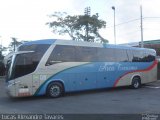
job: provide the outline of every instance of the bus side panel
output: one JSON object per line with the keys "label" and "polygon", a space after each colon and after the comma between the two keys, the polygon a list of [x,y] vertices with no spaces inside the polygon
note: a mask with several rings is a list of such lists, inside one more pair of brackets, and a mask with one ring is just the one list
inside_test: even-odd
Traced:
{"label": "bus side panel", "polygon": [[112,75],[115,74],[117,68],[116,63],[112,62],[100,62],[99,64],[98,62],[98,67],[99,65],[97,73],[97,79],[98,77],[97,81],[98,85],[97,83],[97,88],[104,88],[113,87],[114,82],[116,78],[119,74],[120,73],[116,73],[116,75]]}
{"label": "bus side panel", "polygon": [[[61,70],[57,73],[52,75],[52,76],[43,83],[42,83],[40,87],[36,93],[36,95],[44,93],[42,94],[44,94],[48,84],[52,81],[58,80],[63,81],[65,89],[66,92],[73,91],[79,91],[88,89],[105,88],[110,87],[123,86],[130,85],[131,81],[132,74],[145,73],[147,70],[148,72],[156,66],[152,66],[156,63],[152,62],[145,62],[147,63],[139,62],[134,62],[136,63],[130,62],[122,62],[116,63],[98,62],[92,62],[94,63],[89,63],[73,67],[73,66],[69,68],[70,63],[64,63],[60,64],[63,65],[63,70],[61,66]],[[67,64],[67,68],[65,70],[65,64]],[[54,74],[54,69],[53,68],[53,72]]]}
{"label": "bus side panel", "polygon": [[92,89],[96,88],[96,82],[97,76],[96,78],[96,73],[92,72],[88,73],[82,73],[84,72],[80,73],[77,73],[76,76],[76,80],[71,81],[74,83],[75,81],[75,89],[76,91],[83,90]]}
{"label": "bus side panel", "polygon": [[60,79],[64,82],[65,90],[66,92],[71,91],[78,91],[90,89],[95,89],[96,87],[97,73],[95,67],[96,69],[96,64],[89,64],[88,62],[88,64],[72,67],[68,69],[68,67],[65,71],[65,69],[61,71],[56,75],[51,78],[51,79],[56,80],[56,79]]}
{"label": "bus side panel", "polygon": [[[135,71],[132,71],[128,72],[120,77],[120,78],[117,79],[114,85],[114,87],[121,86],[131,85],[132,81],[132,78],[135,76],[140,76],[141,80],[142,85],[143,84],[156,81],[157,79],[157,61],[153,62],[151,62],[152,64],[145,69],[139,69]],[[144,64],[148,64],[146,63],[141,63]]]}
{"label": "bus side panel", "polygon": [[141,82],[143,83],[141,84],[143,84],[156,81],[157,79],[157,66],[154,67],[154,68],[148,71],[143,72],[144,75],[141,76],[144,76],[144,80],[143,78]]}

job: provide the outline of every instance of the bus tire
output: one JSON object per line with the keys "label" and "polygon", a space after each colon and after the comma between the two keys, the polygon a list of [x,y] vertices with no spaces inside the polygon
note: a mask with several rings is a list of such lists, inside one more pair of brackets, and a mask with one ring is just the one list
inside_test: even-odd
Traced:
{"label": "bus tire", "polygon": [[133,89],[137,89],[141,87],[141,81],[140,77],[135,77],[132,79],[132,83],[131,86]]}
{"label": "bus tire", "polygon": [[63,95],[64,91],[63,85],[59,82],[53,82],[49,84],[47,88],[47,96],[53,98],[57,98]]}

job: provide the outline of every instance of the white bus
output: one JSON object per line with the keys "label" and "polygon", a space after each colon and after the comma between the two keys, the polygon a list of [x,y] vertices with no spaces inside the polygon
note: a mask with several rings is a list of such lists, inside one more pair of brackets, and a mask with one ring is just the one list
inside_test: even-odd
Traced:
{"label": "white bus", "polygon": [[143,84],[157,80],[157,62],[155,58],[156,54],[155,50],[143,48],[139,48],[129,47],[114,45],[93,43],[85,42],[81,42],[65,40],[54,40],[49,39],[45,40],[41,40],[29,42],[22,44],[12,56],[8,59],[7,64],[7,72],[6,79],[7,87],[7,92],[10,96],[15,97],[33,96],[46,95],[54,98],[58,97],[67,92],[88,90],[95,89],[115,87],[122,86],[131,86],[136,89],[140,87],[142,83]]}

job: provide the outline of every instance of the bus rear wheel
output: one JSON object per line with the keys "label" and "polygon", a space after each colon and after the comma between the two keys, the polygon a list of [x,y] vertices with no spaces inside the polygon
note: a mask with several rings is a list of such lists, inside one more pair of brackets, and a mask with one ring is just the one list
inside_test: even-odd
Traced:
{"label": "bus rear wheel", "polygon": [[132,83],[131,86],[133,89],[137,89],[141,87],[141,81],[140,77],[135,77],[132,79]]}
{"label": "bus rear wheel", "polygon": [[59,82],[52,82],[54,83],[50,83],[47,88],[47,96],[53,98],[57,98],[61,96],[62,96],[63,92],[64,94],[63,85]]}

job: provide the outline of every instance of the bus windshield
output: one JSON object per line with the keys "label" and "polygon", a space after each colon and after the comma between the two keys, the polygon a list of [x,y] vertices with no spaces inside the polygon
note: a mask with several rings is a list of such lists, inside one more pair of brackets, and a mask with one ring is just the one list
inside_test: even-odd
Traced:
{"label": "bus windshield", "polygon": [[[42,44],[38,45],[39,44],[33,44],[35,45],[31,45],[19,46],[21,47],[17,50],[20,51],[29,51],[26,53],[17,54],[13,55],[12,60],[11,66],[10,64],[9,67],[11,68],[7,68],[11,70],[6,74],[8,74],[7,77],[7,81],[10,80],[26,75],[30,73],[34,72],[38,65],[42,57],[46,51],[49,47],[51,45],[46,44]],[[34,52],[29,52],[31,50]]]}

